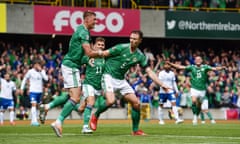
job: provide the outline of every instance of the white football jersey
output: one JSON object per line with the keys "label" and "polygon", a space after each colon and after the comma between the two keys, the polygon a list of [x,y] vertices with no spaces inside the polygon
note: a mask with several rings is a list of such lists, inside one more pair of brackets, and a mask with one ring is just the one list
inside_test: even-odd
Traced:
{"label": "white football jersey", "polygon": [[14,82],[10,80],[11,81],[6,81],[6,80],[2,78],[0,79],[1,87],[0,97],[7,99],[13,99],[13,92],[16,91],[16,86]]}
{"label": "white football jersey", "polygon": [[[160,81],[164,84],[170,88],[172,88],[167,92],[169,93],[178,92],[178,88],[177,88],[175,75],[173,71],[168,71],[168,72],[164,70],[163,70],[159,72],[159,76],[158,76]],[[161,87],[160,88],[160,93],[166,93]]]}
{"label": "white football jersey", "polygon": [[33,68],[29,70],[24,77],[22,82],[21,85],[21,90],[23,90],[25,86],[27,80],[29,80],[29,91],[31,92],[35,92],[39,93],[43,92],[43,80],[47,81],[48,80],[48,76],[46,74],[45,70],[40,71],[42,72],[37,71]]}

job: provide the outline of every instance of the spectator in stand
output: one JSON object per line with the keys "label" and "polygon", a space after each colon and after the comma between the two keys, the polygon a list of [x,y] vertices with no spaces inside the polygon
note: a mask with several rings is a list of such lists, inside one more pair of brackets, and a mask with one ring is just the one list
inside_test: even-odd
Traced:
{"label": "spectator in stand", "polygon": [[210,0],[210,8],[226,8],[226,1],[224,0]]}
{"label": "spectator in stand", "polygon": [[231,107],[232,103],[231,105],[231,93],[228,86],[225,86],[225,88],[221,98],[221,106],[224,107]]}
{"label": "spectator in stand", "polygon": [[236,92],[233,88],[232,90],[231,95],[231,104],[232,108],[237,108],[237,103],[238,99],[237,90]]}
{"label": "spectator in stand", "polygon": [[236,8],[237,4],[237,0],[226,0],[226,8]]}
{"label": "spectator in stand", "polygon": [[240,86],[238,89],[238,94],[237,92],[238,98],[237,102],[237,106],[240,110]]}
{"label": "spectator in stand", "polygon": [[155,59],[155,58],[153,54],[149,48],[145,48],[144,51],[143,51],[147,58],[147,60],[154,61]]}

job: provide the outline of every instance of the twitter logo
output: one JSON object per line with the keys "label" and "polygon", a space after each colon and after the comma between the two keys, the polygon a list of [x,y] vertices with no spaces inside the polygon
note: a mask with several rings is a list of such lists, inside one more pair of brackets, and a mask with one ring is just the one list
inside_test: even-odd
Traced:
{"label": "twitter logo", "polygon": [[167,29],[170,30],[174,29],[176,25],[176,21],[174,20],[170,20],[172,21],[167,21]]}

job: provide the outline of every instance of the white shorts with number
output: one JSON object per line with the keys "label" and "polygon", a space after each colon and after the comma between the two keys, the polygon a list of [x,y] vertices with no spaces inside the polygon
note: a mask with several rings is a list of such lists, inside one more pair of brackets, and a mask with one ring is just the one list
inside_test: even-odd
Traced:
{"label": "white shorts with number", "polygon": [[201,108],[203,110],[208,110],[208,101],[209,100],[205,99],[202,101]]}
{"label": "white shorts with number", "polygon": [[107,74],[103,74],[102,81],[102,87],[105,92],[114,92],[118,91],[124,96],[126,94],[130,93],[134,93],[134,91],[127,81],[125,79],[123,80],[116,79],[111,76],[112,75]]}
{"label": "white shorts with number", "polygon": [[199,90],[192,88],[190,90],[191,97],[194,96],[202,100],[206,93],[206,91],[204,90]]}
{"label": "white shorts with number", "polygon": [[61,67],[63,79],[64,79],[64,88],[69,88],[80,87],[81,85],[80,73],[79,69],[67,67],[67,66],[62,65]]}
{"label": "white shorts with number", "polygon": [[84,101],[87,97],[92,96],[100,96],[101,94],[101,90],[97,90],[91,85],[87,84],[83,84],[82,88],[83,92],[83,97],[82,98]]}

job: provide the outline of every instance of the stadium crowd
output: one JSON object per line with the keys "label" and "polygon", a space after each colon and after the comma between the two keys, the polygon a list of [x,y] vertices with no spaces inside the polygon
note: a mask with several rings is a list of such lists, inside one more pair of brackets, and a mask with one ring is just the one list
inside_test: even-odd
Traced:
{"label": "stadium crowd", "polygon": [[238,0],[136,0],[137,4],[142,5],[160,6],[175,6],[188,7],[205,8],[209,7],[210,8],[239,8],[240,1]]}
{"label": "stadium crowd", "polygon": [[[187,10],[188,8],[186,7],[193,8],[215,8],[219,8],[222,10],[226,8],[239,8],[240,4],[240,0],[134,0],[134,1],[137,5],[138,6],[162,6],[162,8],[167,7],[171,8],[176,7],[178,10],[181,9],[183,10],[184,6]],[[111,7],[120,8],[131,8],[132,6],[132,2],[129,0],[122,0],[124,1],[116,0],[110,0],[111,6]],[[96,7],[96,1],[94,0],[88,0],[87,2],[87,6],[92,7]],[[74,3],[77,6],[84,6],[84,2],[82,1],[78,1]],[[108,3],[108,1],[106,0],[105,1],[101,1],[101,7],[105,7],[104,4],[107,5]],[[69,5],[67,1],[66,2],[63,0],[63,4]],[[178,6],[179,8],[179,9],[177,8]]]}
{"label": "stadium crowd", "polygon": [[[22,1],[22,3],[27,4],[44,4],[44,5],[48,4],[57,3],[55,4],[61,3],[62,6],[67,6],[84,7],[84,6],[91,7],[97,7],[102,8],[106,7],[117,8],[124,8],[129,9],[134,7],[135,8],[141,8],[148,9],[148,8],[152,9],[155,7],[158,9],[166,9],[170,8],[170,10],[174,9],[181,10],[191,10],[193,9],[197,10],[202,9],[200,10],[205,10],[209,8],[213,10],[218,10],[222,11],[226,9],[226,10],[233,11],[240,7],[240,0],[131,0],[100,0],[78,0],[74,1],[64,0],[57,1],[59,0],[24,0],[26,1]],[[21,1],[14,0],[12,1],[5,1],[7,2],[12,2],[21,3]]]}
{"label": "stadium crowd", "polygon": [[[163,65],[166,60],[179,64],[186,65],[194,64],[194,57],[198,55],[202,56],[205,64],[208,64],[214,67],[217,66],[226,66],[228,70],[223,70],[219,72],[213,71],[209,72],[209,78],[207,93],[210,108],[218,108],[223,107],[236,108],[240,108],[240,49],[232,48],[221,49],[221,50],[212,48],[202,49],[197,49],[193,47],[183,48],[178,45],[173,44],[169,47],[158,48],[157,53],[151,51],[150,47],[142,50],[148,58],[149,64],[157,74],[163,69]],[[63,87],[63,80],[60,69],[61,62],[64,54],[64,48],[60,42],[57,47],[49,47],[46,45],[29,45],[25,43],[15,43],[0,41],[0,62],[1,68],[0,72],[2,77],[6,73],[11,74],[11,78],[16,84],[18,90],[19,90],[23,77],[32,66],[31,62],[35,58],[41,59],[43,67],[46,71],[49,79],[45,84],[44,90],[43,103],[47,103],[56,97],[60,95]],[[158,95],[159,87],[154,84],[142,71],[142,68],[137,64],[134,68],[133,66],[127,75],[126,74],[127,79],[132,85],[140,99],[151,104],[151,106],[158,107]],[[175,73],[179,90],[178,98],[177,102],[179,106],[187,108],[187,107],[191,107],[191,100],[189,91],[190,87],[189,76],[185,71],[181,70],[172,69]],[[15,107],[22,112],[26,111],[30,106],[28,95],[28,89],[26,86],[24,95],[16,95],[15,103]],[[125,107],[125,103],[120,99],[118,99],[113,107]],[[82,75],[81,76],[84,80],[84,74],[85,66],[82,66],[81,71]],[[146,96],[148,100],[146,101]]]}

